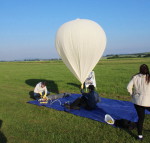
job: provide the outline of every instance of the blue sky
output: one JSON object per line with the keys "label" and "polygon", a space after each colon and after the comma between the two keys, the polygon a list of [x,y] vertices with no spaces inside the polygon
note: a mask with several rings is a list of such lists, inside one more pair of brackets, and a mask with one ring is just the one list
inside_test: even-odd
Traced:
{"label": "blue sky", "polygon": [[89,19],[94,21],[101,25],[105,32],[107,37],[107,44],[106,49],[104,54],[134,53],[141,52],[150,52],[150,0],[0,0],[0,60],[18,60],[40,58],[44,59],[57,58],[59,57],[55,48],[55,35],[59,27],[64,23],[77,18],[85,19]]}

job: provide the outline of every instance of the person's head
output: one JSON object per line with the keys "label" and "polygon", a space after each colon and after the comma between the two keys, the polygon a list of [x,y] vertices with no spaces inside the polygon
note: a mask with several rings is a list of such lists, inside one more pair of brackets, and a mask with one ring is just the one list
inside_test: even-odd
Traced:
{"label": "person's head", "polygon": [[146,64],[142,64],[140,67],[139,72],[141,74],[146,75],[146,80],[148,84],[150,81],[150,75],[148,66]]}
{"label": "person's head", "polygon": [[94,85],[89,85],[88,89],[90,90],[88,91],[94,91],[95,89]]}
{"label": "person's head", "polygon": [[140,67],[140,69],[139,69],[141,74],[145,74],[143,75],[149,74],[149,69],[147,65],[146,64],[142,64]]}
{"label": "person's head", "polygon": [[41,81],[41,86],[43,89],[46,85],[46,82],[44,81],[42,83]]}

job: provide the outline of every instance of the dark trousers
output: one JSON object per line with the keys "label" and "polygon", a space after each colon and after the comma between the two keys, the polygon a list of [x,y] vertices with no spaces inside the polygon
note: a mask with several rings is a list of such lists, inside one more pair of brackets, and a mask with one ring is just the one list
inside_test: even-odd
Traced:
{"label": "dark trousers", "polygon": [[139,106],[139,105],[134,104],[134,106],[137,112],[138,118],[137,127],[138,135],[142,135],[143,125],[144,120],[145,116],[145,110],[146,108],[149,112],[150,111],[150,107]]}
{"label": "dark trousers", "polygon": [[88,110],[92,110],[91,109],[88,105],[87,100],[83,95],[81,98],[77,98],[74,102],[70,104],[70,107],[73,108],[76,106],[81,107],[81,106],[86,109]]}

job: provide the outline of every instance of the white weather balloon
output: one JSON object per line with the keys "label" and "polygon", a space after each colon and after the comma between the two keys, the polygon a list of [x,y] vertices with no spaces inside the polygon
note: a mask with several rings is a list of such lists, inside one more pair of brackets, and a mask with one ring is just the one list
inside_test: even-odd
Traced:
{"label": "white weather balloon", "polygon": [[78,19],[71,21],[64,24],[59,28],[57,32],[56,37],[55,45],[58,52],[63,61],[69,69],[81,83],[82,84],[83,84],[85,80],[93,69],[100,59],[104,51],[106,44],[106,37],[105,33],[101,27],[95,22],[90,20],[84,19]]}

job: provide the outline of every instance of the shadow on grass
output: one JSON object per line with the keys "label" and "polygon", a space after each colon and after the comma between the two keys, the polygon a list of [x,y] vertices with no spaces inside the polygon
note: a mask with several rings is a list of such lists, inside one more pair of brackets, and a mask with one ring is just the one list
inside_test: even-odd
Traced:
{"label": "shadow on grass", "polygon": [[[35,87],[37,83],[44,81],[46,81],[47,85],[46,84],[48,91],[58,94],[59,94],[58,87],[56,83],[52,80],[38,79],[28,79],[24,82],[27,84],[33,87],[33,89],[34,91],[34,87]],[[33,98],[33,91],[32,91],[29,92],[30,98]]]}
{"label": "shadow on grass", "polygon": [[71,83],[66,83],[69,85],[76,87],[80,89],[80,85],[79,84]]}
{"label": "shadow on grass", "polygon": [[146,132],[150,132],[150,130],[143,130]]}
{"label": "shadow on grass", "polygon": [[137,138],[137,134],[136,136],[131,130],[127,129],[120,128],[122,129],[130,135],[135,139]]}
{"label": "shadow on grass", "polygon": [[137,123],[136,122],[132,122],[128,120],[122,119],[118,119],[120,120],[115,120],[115,124],[114,125],[118,128],[119,128],[123,130],[133,137],[134,138],[136,139],[137,136],[131,131],[137,129]]}
{"label": "shadow on grass", "polygon": [[34,96],[34,91],[29,91],[30,98],[35,99]]}
{"label": "shadow on grass", "polygon": [[[7,139],[4,134],[0,131],[0,143],[7,143]],[[2,126],[2,122],[4,121],[0,120],[0,129]]]}

